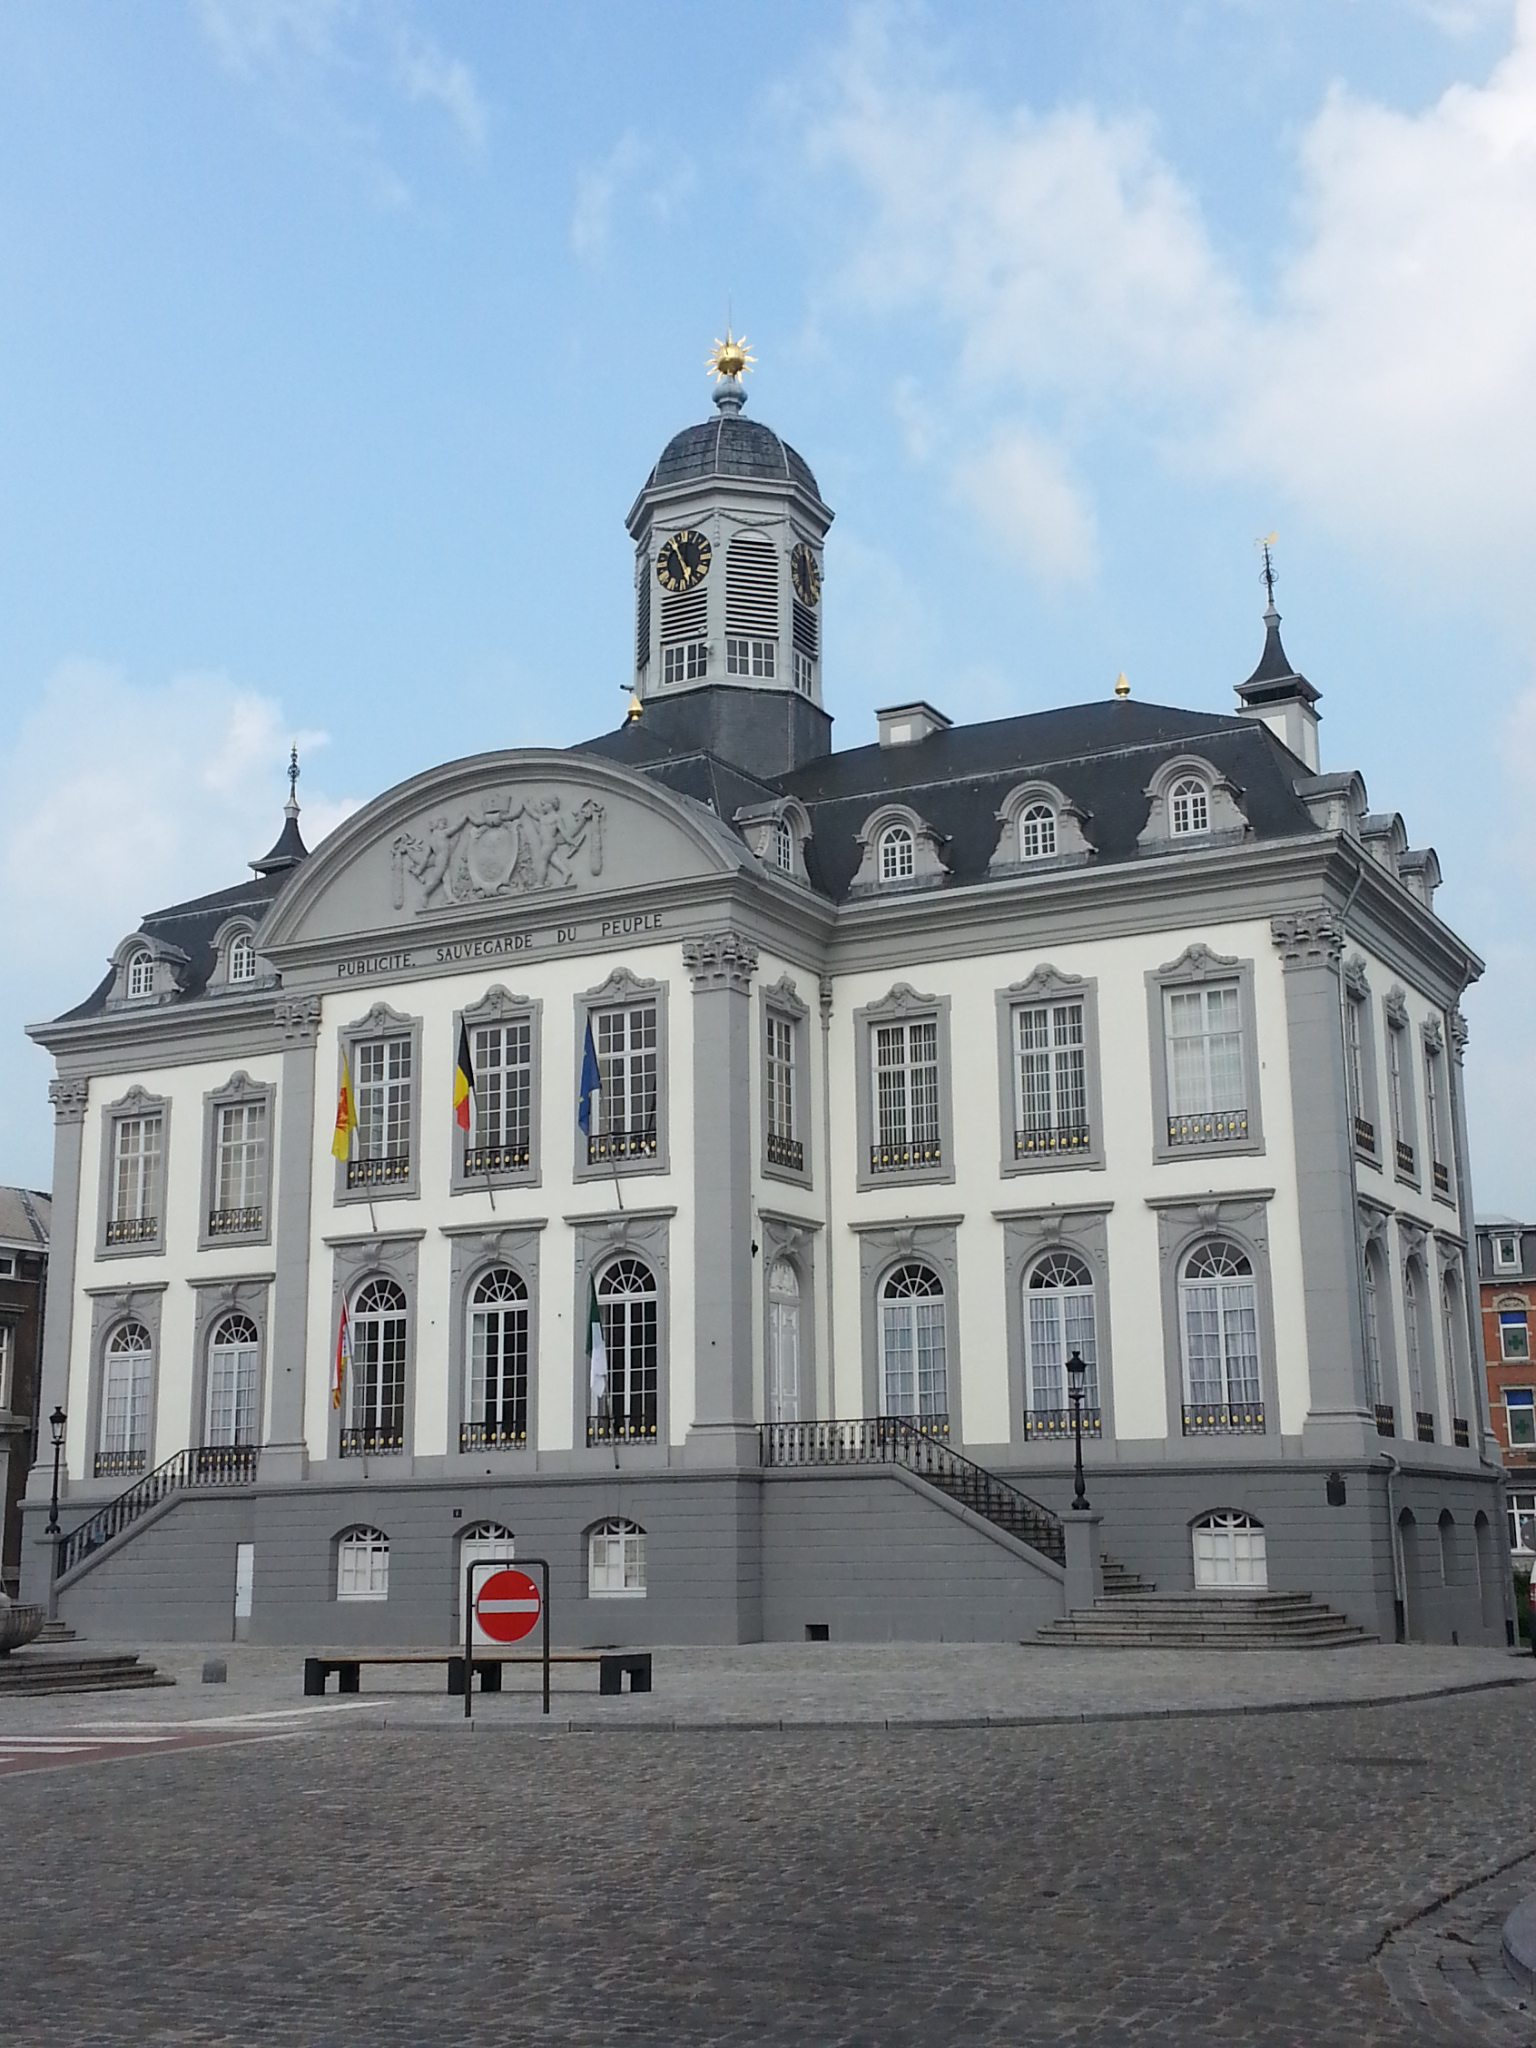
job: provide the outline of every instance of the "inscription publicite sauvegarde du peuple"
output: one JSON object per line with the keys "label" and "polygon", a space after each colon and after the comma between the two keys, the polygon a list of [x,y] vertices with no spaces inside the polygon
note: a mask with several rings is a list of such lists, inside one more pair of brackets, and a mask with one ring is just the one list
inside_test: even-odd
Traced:
{"label": "inscription publicite sauvegarde du peuple", "polygon": [[[651,912],[559,925],[527,932],[489,935],[471,940],[445,942],[432,947],[429,957],[433,964],[449,964],[556,950],[583,940],[628,937],[662,929],[662,913]],[[408,970],[419,964],[413,950],[397,950],[353,956],[335,963],[337,978],[347,979]]]}

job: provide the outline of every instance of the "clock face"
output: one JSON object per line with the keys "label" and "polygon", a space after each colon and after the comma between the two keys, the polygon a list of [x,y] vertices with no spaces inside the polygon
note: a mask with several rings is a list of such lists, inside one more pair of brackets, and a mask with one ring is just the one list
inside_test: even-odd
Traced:
{"label": "clock face", "polygon": [[795,592],[805,605],[813,607],[818,603],[821,587],[821,573],[814,554],[808,545],[801,543],[794,548],[791,560],[792,581]]}
{"label": "clock face", "polygon": [[693,529],[683,529],[666,541],[659,552],[656,571],[658,579],[664,589],[670,592],[686,591],[701,583],[708,572],[712,557],[711,545],[705,535]]}

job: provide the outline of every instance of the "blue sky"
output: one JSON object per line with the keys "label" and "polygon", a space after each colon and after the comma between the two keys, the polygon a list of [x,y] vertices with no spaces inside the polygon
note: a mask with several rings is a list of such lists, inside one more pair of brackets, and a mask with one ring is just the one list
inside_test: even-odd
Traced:
{"label": "blue sky", "polygon": [[1101,695],[1123,667],[1139,696],[1227,710],[1261,643],[1256,535],[1277,528],[1287,649],[1322,691],[1324,766],[1353,767],[1445,865],[1444,912],[1490,963],[1467,1008],[1478,1207],[1532,1214],[1536,656],[1528,564],[1536,433],[1536,0],[1012,0],[941,5],[479,4],[377,0],[10,0],[0,19],[0,724],[2,953],[0,1179],[48,1184],[47,1062],[18,1032],[79,999],[144,910],[233,881],[276,833],[289,737],[299,736],[310,839],[361,799],[453,752],[575,739],[617,721],[629,672],[631,568],[623,517],[664,439],[709,408],[703,359],[730,306],[760,356],[750,404],[808,455],[838,516],[828,551],[826,685],[842,745],[868,737],[873,705],[915,690],[964,719]]}

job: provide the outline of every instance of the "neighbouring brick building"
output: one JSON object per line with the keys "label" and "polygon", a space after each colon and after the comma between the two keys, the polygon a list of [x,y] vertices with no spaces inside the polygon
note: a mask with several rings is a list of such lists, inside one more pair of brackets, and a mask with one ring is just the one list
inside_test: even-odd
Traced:
{"label": "neighbouring brick building", "polygon": [[1481,1218],[1475,1226],[1483,1347],[1491,1421],[1509,1472],[1509,1521],[1511,1548],[1517,1562],[1529,1567],[1536,1558],[1536,1368],[1532,1359],[1532,1318],[1536,1303],[1536,1225],[1502,1217]]}
{"label": "neighbouring brick building", "polygon": [[18,1589],[21,1542],[21,1502],[38,1437],[41,1339],[48,1254],[50,1200],[47,1195],[15,1187],[0,1187],[0,1512],[0,1590],[14,1595]]}

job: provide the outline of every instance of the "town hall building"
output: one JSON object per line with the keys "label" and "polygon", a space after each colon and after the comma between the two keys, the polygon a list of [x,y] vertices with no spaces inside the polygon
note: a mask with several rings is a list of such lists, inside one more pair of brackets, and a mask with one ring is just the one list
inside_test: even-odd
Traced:
{"label": "town hall building", "polygon": [[[1028,1641],[1105,1590],[1115,1591],[1309,1592],[1346,1624],[1387,1638],[1503,1644],[1509,1574],[1500,1475],[1477,1353],[1459,1000],[1482,963],[1435,913],[1438,864],[1351,769],[1322,770],[1317,689],[1290,666],[1271,595],[1260,662],[1222,711],[1140,703],[1129,693],[963,726],[926,701],[894,705],[835,751],[823,677],[823,600],[836,602],[834,518],[805,459],[745,410],[744,353],[721,347],[712,415],[669,441],[634,501],[634,698],[621,728],[570,748],[493,751],[429,767],[381,795],[307,852],[292,792],[279,839],[247,877],[144,918],[88,998],[31,1034],[55,1057],[56,1166],[41,1408],[67,1411],[60,1539],[47,1535],[50,1472],[36,1468],[25,1506],[23,1590],[95,1636],[387,1645],[451,1641],[468,1558],[548,1558],[557,1638],[572,1643],[963,1638]],[[1073,1510],[1074,1384],[1091,1509]]]}

